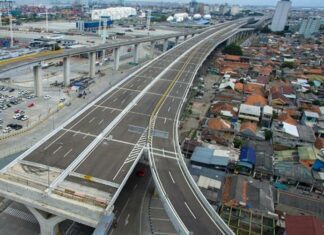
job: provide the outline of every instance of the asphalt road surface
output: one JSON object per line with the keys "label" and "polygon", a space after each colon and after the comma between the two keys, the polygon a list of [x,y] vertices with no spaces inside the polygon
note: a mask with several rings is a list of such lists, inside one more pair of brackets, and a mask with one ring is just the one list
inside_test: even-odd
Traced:
{"label": "asphalt road surface", "polygon": [[[177,160],[176,145],[174,141],[174,132],[176,128],[176,115],[182,100],[194,77],[196,71],[206,55],[216,44],[239,28],[238,23],[229,22],[218,26],[198,35],[166,53],[146,67],[137,72],[134,76],[117,87],[111,92],[102,96],[93,105],[89,105],[86,109],[24,158],[25,161],[33,162],[44,166],[43,171],[47,165],[63,170],[71,168],[71,164],[80,156],[84,156],[76,167],[72,171],[118,185],[127,181],[125,177],[137,158],[130,155],[132,151],[149,125],[152,113],[157,115],[154,130],[154,136],[152,142],[154,163],[157,167],[160,180],[176,211],[187,228],[195,234],[221,234],[220,230],[214,221],[209,215],[196,197],[182,172]],[[172,66],[170,65],[193,46],[197,46]],[[213,37],[198,45],[196,44],[216,32]],[[133,107],[128,105],[137,98],[141,97]],[[141,92],[149,86],[151,87],[145,92]],[[158,79],[157,83],[152,83],[154,79]],[[95,145],[90,149],[88,145]],[[87,181],[80,181],[81,185]],[[28,166],[25,171],[29,171]],[[92,187],[97,187],[95,183]]]}

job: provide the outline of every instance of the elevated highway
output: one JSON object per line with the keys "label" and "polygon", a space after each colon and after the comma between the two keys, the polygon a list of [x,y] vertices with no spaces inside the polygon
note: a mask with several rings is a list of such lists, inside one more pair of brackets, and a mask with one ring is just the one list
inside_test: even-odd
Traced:
{"label": "elevated highway", "polygon": [[154,179],[165,206],[174,225],[180,234],[232,234],[231,230],[226,226],[210,206],[193,181],[184,164],[178,144],[177,125],[182,106],[197,71],[202,63],[217,45],[235,36],[246,22],[243,20],[217,25],[186,41],[160,56],[129,76],[102,95],[53,132],[24,153],[0,172],[0,194],[27,205],[34,214],[41,218],[38,214],[44,214],[40,210],[57,216],[46,217],[39,219],[42,234],[50,234],[57,223],[64,219],[69,219],[95,227],[103,215],[112,215],[115,201],[135,166],[145,151],[147,151]]}

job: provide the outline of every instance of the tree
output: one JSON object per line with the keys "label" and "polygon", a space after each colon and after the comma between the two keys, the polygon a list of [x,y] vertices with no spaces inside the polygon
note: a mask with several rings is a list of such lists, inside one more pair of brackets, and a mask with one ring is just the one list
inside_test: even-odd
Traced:
{"label": "tree", "polygon": [[282,63],[282,68],[286,68],[293,69],[295,68],[295,63],[294,62],[290,62],[286,61]]}
{"label": "tree", "polygon": [[261,29],[261,33],[271,33],[272,31],[268,28],[270,27],[266,26],[265,27]]}
{"label": "tree", "polygon": [[270,140],[271,139],[273,134],[271,130],[267,130],[266,128],[265,133],[265,140]]}
{"label": "tree", "polygon": [[233,43],[231,44],[226,46],[223,51],[224,54],[237,55],[241,55],[239,56],[243,55],[243,54],[242,50],[240,46]]}
{"label": "tree", "polygon": [[319,100],[314,100],[312,103],[312,104],[320,106],[321,104]]}

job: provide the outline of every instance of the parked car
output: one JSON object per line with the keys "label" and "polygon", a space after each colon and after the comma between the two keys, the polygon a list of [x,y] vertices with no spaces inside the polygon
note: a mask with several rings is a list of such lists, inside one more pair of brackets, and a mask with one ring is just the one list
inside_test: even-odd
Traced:
{"label": "parked car", "polygon": [[9,124],[6,126],[12,129],[17,130],[24,128],[23,127],[23,126],[19,124]]}
{"label": "parked car", "polygon": [[31,103],[26,106],[30,108],[35,106],[35,104],[33,103]]}
{"label": "parked car", "polygon": [[47,95],[45,95],[44,98],[46,100],[51,99],[51,96]]}

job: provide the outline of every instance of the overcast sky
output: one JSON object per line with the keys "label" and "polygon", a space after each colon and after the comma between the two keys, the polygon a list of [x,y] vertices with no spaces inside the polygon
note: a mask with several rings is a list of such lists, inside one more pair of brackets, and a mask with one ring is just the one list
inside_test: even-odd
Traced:
{"label": "overcast sky", "polygon": [[[224,3],[232,4],[249,5],[271,5],[275,6],[278,0],[197,0],[198,2],[211,3],[223,4]],[[324,7],[324,0],[292,0],[292,5],[295,6],[301,6],[320,7]],[[143,1],[147,1],[168,2],[171,0],[141,0]],[[177,0],[177,2],[182,2],[186,3],[190,1],[188,0]],[[133,1],[137,1],[135,0],[130,0]]]}

